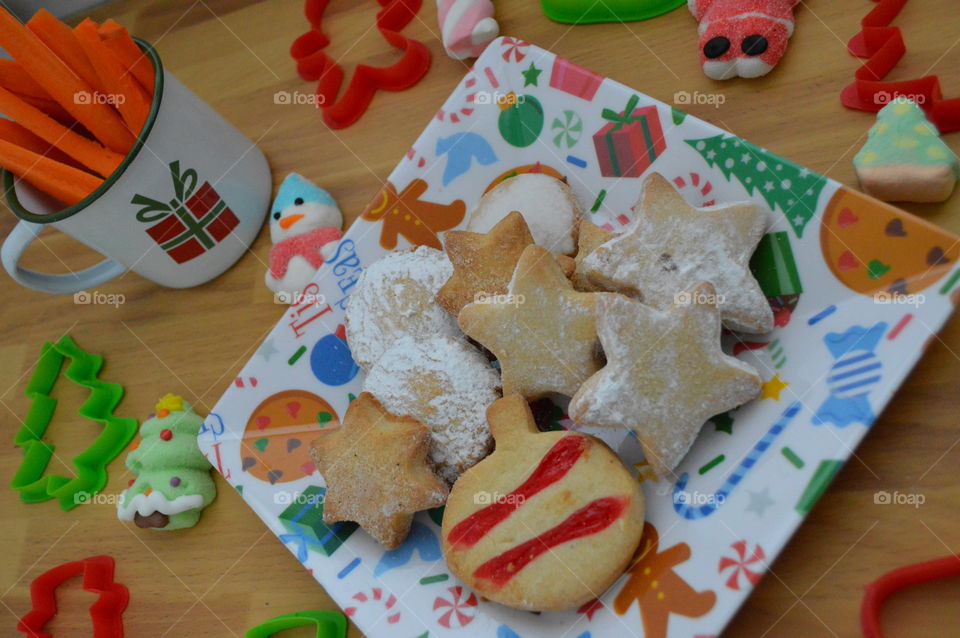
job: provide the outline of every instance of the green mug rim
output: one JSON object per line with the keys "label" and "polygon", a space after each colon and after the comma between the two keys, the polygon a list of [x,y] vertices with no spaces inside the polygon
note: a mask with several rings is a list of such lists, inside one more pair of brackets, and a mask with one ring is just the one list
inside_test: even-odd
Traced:
{"label": "green mug rim", "polygon": [[155,77],[154,96],[147,120],[138,135],[134,144],[121,163],[104,182],[80,202],[53,213],[40,215],[32,212],[23,207],[16,194],[15,175],[6,169],[1,169],[6,203],[15,215],[22,220],[40,224],[49,224],[69,218],[92,204],[114,184],[138,155],[155,122],[162,99],[164,83],[164,76],[162,63],[155,49],[145,41],[135,36],[134,40],[153,63]]}

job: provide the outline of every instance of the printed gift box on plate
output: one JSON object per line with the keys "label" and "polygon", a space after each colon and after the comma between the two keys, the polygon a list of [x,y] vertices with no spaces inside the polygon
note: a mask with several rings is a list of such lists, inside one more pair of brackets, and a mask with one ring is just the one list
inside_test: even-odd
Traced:
{"label": "printed gift box on plate", "polygon": [[635,107],[640,98],[634,94],[629,100],[624,111],[618,113],[610,109],[603,109],[600,116],[610,122],[593,135],[601,174],[606,177],[637,177],[643,174],[665,149],[666,145],[656,106]]}

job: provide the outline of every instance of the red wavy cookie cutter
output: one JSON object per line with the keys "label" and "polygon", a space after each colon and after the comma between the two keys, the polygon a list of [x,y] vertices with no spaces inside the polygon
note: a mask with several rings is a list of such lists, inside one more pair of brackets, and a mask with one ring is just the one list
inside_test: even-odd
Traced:
{"label": "red wavy cookie cutter", "polygon": [[942,558],[899,568],[885,574],[875,581],[867,585],[861,609],[861,621],[864,638],[882,638],[880,626],[880,613],[885,600],[893,593],[901,589],[921,583],[960,575],[960,555],[953,555]]}
{"label": "red wavy cookie cutter", "polygon": [[848,49],[853,56],[868,59],[855,73],[855,80],[841,91],[841,103],[848,108],[872,112],[878,111],[897,95],[912,98],[926,111],[929,118],[943,134],[960,129],[960,98],[943,99],[938,77],[931,75],[916,79],[897,81],[883,81],[884,77],[893,69],[905,53],[906,49],[900,27],[890,26],[908,0],[878,0],[878,5],[861,20],[861,31],[849,40]]}
{"label": "red wavy cookie cutter", "polygon": [[331,42],[322,29],[322,22],[329,0],[306,0],[305,13],[312,29],[298,37],[291,46],[290,54],[296,60],[298,73],[303,80],[318,81],[316,92],[318,108],[322,111],[324,121],[331,129],[341,129],[352,125],[363,115],[378,90],[400,91],[412,87],[426,74],[431,62],[430,50],[421,42],[406,37],[399,32],[415,17],[421,6],[421,0],[376,0],[383,7],[376,15],[376,26],[384,39],[392,46],[403,51],[403,55],[399,61],[387,67],[375,67],[364,64],[357,65],[344,93],[337,99],[345,75],[343,69],[323,51]]}
{"label": "red wavy cookie cutter", "polygon": [[114,581],[114,561],[111,556],[101,555],[60,565],[45,572],[32,581],[30,588],[32,609],[18,621],[17,630],[33,638],[52,638],[52,634],[42,631],[44,625],[57,615],[56,591],[66,581],[82,573],[83,579],[82,586],[84,590],[98,594],[98,598],[89,608],[94,638],[123,638],[122,614],[129,601],[129,590],[123,585]]}

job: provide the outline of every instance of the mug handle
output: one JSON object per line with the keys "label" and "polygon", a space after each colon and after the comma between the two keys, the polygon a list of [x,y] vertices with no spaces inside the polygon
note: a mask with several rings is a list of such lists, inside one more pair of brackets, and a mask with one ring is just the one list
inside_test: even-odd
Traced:
{"label": "mug handle", "polygon": [[106,259],[98,264],[80,271],[68,274],[56,274],[44,273],[20,267],[18,263],[25,250],[43,229],[43,225],[20,220],[0,247],[0,261],[13,279],[27,288],[51,294],[72,294],[104,283],[122,274],[126,269],[123,265],[111,259]]}

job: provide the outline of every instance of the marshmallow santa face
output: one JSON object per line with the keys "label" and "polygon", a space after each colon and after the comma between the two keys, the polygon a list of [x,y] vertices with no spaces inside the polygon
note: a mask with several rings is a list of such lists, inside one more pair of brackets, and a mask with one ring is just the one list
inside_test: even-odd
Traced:
{"label": "marshmallow santa face", "polygon": [[297,174],[291,174],[284,180],[279,189],[270,214],[270,231],[271,239],[274,244],[286,239],[323,227],[341,227],[343,222],[342,215],[336,203],[328,193]]}
{"label": "marshmallow santa face", "polygon": [[793,8],[797,0],[689,0],[689,9],[700,22],[698,48],[700,60],[706,75],[714,80],[723,80],[735,77],[753,78],[765,75],[777,64],[786,52],[787,44],[794,27]]}

